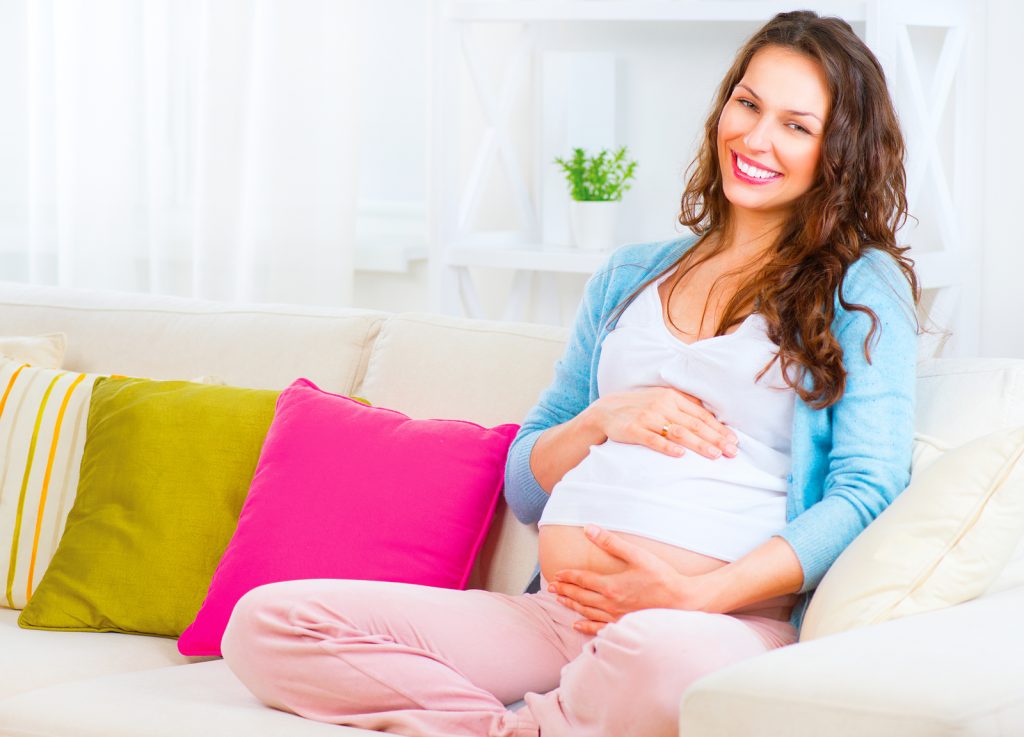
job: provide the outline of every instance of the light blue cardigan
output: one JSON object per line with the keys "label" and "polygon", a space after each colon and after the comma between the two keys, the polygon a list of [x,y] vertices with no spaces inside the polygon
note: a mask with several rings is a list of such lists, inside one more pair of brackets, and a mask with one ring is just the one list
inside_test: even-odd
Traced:
{"label": "light blue cardigan", "polygon": [[[827,408],[815,411],[797,397],[794,411],[791,456],[791,473],[788,477],[787,526],[778,534],[790,543],[802,566],[804,577],[801,594],[813,590],[839,554],[909,483],[915,395],[916,330],[910,286],[893,259],[881,251],[870,249],[848,269],[842,293],[848,303],[869,306],[881,322],[870,344],[871,362],[865,360],[863,345],[872,323],[868,314],[842,308],[836,296],[832,331],[842,348],[847,378],[842,400]],[[623,246],[590,278],[563,356],[555,365],[555,378],[529,412],[511,446],[505,470],[505,497],[518,520],[529,525],[538,521],[548,497],[532,473],[529,461],[533,446],[543,431],[573,418],[598,398],[597,371],[603,339],[615,325],[605,325],[613,310],[644,281],[667,268],[697,241],[695,235],[666,242]],[[794,612],[793,622],[799,626],[804,606]]]}

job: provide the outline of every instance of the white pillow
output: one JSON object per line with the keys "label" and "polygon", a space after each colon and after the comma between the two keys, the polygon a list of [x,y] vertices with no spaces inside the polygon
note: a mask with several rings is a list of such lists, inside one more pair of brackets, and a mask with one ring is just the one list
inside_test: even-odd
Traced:
{"label": "white pillow", "polygon": [[23,363],[27,363],[35,367],[47,369],[55,369],[60,367],[63,361],[66,347],[66,335],[62,333],[52,333],[37,336],[21,337],[6,337],[0,336],[0,355]]}
{"label": "white pillow", "polygon": [[922,472],[925,468],[948,452],[954,447],[938,438],[921,433],[915,433],[912,450],[912,461],[911,465],[912,475]]}
{"label": "white pillow", "polygon": [[1024,534],[1024,427],[996,432],[943,453],[935,440],[918,437],[915,447],[915,467],[910,486],[838,557],[813,596],[801,627],[801,641],[953,605],[979,596],[996,580]]}
{"label": "white pillow", "polygon": [[937,359],[920,364],[917,368],[915,430],[939,437],[957,446],[999,429],[1010,429],[1024,425],[1024,359],[967,358],[963,359]]}

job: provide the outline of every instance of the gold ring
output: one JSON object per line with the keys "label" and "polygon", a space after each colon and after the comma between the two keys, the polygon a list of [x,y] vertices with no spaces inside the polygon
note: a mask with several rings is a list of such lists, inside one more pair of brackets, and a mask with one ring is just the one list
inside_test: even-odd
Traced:
{"label": "gold ring", "polygon": [[666,424],[667,425],[663,425],[660,433],[662,437],[666,437],[667,438],[669,430],[669,426]]}

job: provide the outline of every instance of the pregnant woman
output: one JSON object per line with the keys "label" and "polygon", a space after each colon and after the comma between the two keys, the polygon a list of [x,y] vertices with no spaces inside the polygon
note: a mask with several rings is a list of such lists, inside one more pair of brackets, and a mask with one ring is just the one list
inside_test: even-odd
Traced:
{"label": "pregnant woman", "polygon": [[[265,704],[320,721],[413,736],[656,737],[676,734],[680,697],[693,680],[723,666],[794,642],[807,597],[839,554],[908,483],[913,413],[917,280],[894,234],[906,216],[903,141],[879,63],[845,22],[803,11],[778,15],[746,42],[721,84],[684,193],[679,221],[695,234],[670,242],[622,247],[591,278],[555,379],[530,411],[509,452],[505,495],[520,521],[539,524],[540,591],[517,596],[380,582],[325,580],[283,582],[256,588],[238,601],[221,645],[229,667]],[[525,708],[505,708],[525,696]]]}

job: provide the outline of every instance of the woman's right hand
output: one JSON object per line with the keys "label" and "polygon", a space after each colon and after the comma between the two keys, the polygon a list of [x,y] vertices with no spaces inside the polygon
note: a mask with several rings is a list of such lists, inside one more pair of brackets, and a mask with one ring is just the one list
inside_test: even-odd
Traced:
{"label": "woman's right hand", "polygon": [[[735,457],[738,451],[736,434],[705,408],[699,398],[672,387],[650,387],[642,389],[607,394],[594,401],[585,411],[591,413],[593,421],[611,441],[642,445],[668,455],[681,456],[689,448],[708,458]],[[664,427],[669,428],[666,436],[661,435]]]}

